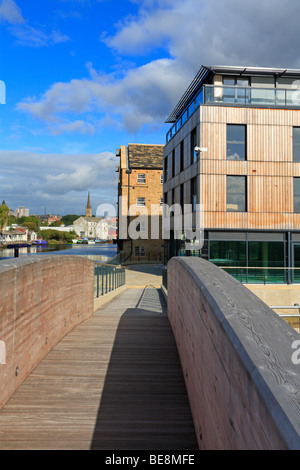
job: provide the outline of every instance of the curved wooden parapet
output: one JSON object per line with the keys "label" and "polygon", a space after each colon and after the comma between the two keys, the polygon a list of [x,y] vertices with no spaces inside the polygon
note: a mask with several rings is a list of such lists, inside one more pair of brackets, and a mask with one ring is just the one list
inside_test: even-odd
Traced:
{"label": "curved wooden parapet", "polygon": [[185,257],[171,259],[168,264],[168,313],[177,344],[187,388],[199,446],[200,449],[300,449],[300,365],[296,359],[300,354],[296,354],[295,345],[300,349],[300,335],[243,285],[228,274],[211,263],[199,258]]}
{"label": "curved wooden parapet", "polygon": [[14,392],[51,349],[68,333],[77,325],[92,315],[94,310],[93,286],[94,264],[91,260],[78,256],[54,255],[50,256],[46,255],[11,259],[0,262],[0,409]]}

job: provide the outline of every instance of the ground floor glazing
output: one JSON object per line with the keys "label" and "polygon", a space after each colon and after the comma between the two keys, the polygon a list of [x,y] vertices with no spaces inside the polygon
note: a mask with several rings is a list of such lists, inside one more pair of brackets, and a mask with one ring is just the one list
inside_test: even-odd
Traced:
{"label": "ground floor glazing", "polygon": [[177,238],[175,239],[172,233],[170,239],[165,241],[165,264],[171,256],[198,256],[203,257],[225,270],[240,281],[244,283],[276,283],[285,284],[300,283],[300,232],[282,231],[233,231],[209,230],[204,232],[204,237],[202,249],[186,250],[186,240]]}

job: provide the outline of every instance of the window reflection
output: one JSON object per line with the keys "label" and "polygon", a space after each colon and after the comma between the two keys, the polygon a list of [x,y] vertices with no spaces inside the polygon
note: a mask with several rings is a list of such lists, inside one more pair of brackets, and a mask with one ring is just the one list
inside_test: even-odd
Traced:
{"label": "window reflection", "polygon": [[246,176],[227,176],[227,196],[226,207],[227,211],[232,212],[246,212]]}
{"label": "window reflection", "polygon": [[227,125],[227,159],[232,160],[246,160],[246,127],[243,125]]}

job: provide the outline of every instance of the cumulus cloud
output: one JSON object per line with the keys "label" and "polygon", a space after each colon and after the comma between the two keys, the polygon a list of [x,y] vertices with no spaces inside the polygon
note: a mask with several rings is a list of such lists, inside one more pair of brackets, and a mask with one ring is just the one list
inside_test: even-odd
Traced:
{"label": "cumulus cloud", "polygon": [[22,13],[20,9],[14,0],[2,0],[1,4],[0,5],[0,20],[12,24],[17,24],[24,23],[25,21],[22,15]]}
{"label": "cumulus cloud", "polygon": [[1,198],[5,200],[13,210],[20,205],[26,205],[26,201],[33,212],[44,213],[41,209],[45,205],[55,213],[85,213],[82,201],[86,202],[86,196],[89,191],[93,197],[94,207],[103,203],[115,203],[115,198],[109,200],[108,188],[112,188],[112,193],[116,195],[117,174],[115,173],[116,159],[115,155],[109,152],[104,152],[97,154],[48,154],[31,151],[15,151],[1,150],[0,155],[1,177],[0,175]]}
{"label": "cumulus cloud", "polygon": [[[158,2],[145,0],[140,3],[140,12],[138,16],[126,18],[123,23],[118,25],[118,31],[114,36],[103,38],[107,45],[124,54],[135,54],[164,45],[172,57],[190,70],[197,68],[202,64],[229,64],[234,65],[247,63],[253,65],[275,65],[279,62],[290,67],[299,64],[299,54],[298,50],[299,38],[298,20],[300,12],[300,3],[296,0],[266,0],[262,1],[258,0],[196,0],[175,0],[171,2],[164,0]],[[147,8],[149,3],[153,8]]]}
{"label": "cumulus cloud", "polygon": [[[185,73],[178,70],[175,63],[170,59],[161,59],[128,71],[121,79],[112,75],[101,75],[93,70],[91,79],[73,80],[67,83],[57,83],[47,90],[41,98],[27,98],[18,104],[18,109],[30,113],[36,118],[47,122],[53,133],[58,133],[65,129],[69,131],[94,132],[94,122],[95,114],[101,117],[108,115],[120,117],[126,129],[133,133],[138,132],[144,124],[155,125],[162,122],[175,98],[179,89],[183,90],[186,83]],[[66,123],[64,119],[71,115],[75,116],[93,112],[93,122],[75,119],[71,122]]]}
{"label": "cumulus cloud", "polygon": [[[296,0],[243,0],[184,0],[130,0],[138,5],[138,12],[136,16],[128,16],[116,25],[116,33],[112,36],[102,35],[102,40],[108,48],[116,52],[125,60],[132,56],[138,55],[145,58],[144,65],[125,68],[122,75],[99,73],[88,63],[90,78],[72,80],[66,83],[54,83],[41,97],[29,97],[18,104],[18,109],[31,113],[35,118],[42,119],[53,133],[71,132],[92,133],[96,131],[94,122],[96,118],[99,123],[119,120],[124,129],[132,133],[137,133],[145,126],[161,125],[193,78],[201,65],[232,65],[288,67],[300,67],[298,19],[300,15],[300,2]],[[161,57],[153,61],[152,53]]]}

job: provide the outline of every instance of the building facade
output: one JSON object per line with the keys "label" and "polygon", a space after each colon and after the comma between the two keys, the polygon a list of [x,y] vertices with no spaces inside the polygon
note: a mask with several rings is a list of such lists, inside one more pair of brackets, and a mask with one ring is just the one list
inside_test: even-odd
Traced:
{"label": "building facade", "polygon": [[162,216],[163,192],[163,145],[130,144],[127,146],[123,145],[115,152],[120,161],[116,169],[119,173],[118,186],[118,226],[116,243],[118,247],[118,252],[121,256],[122,262],[159,262],[163,260],[164,247],[161,230]]}
{"label": "building facade", "polygon": [[90,239],[108,240],[108,224],[105,218],[95,217],[80,217],[73,222],[73,226],[74,230],[79,237],[82,237]]}
{"label": "building facade", "polygon": [[17,218],[20,218],[24,216],[28,217],[29,215],[29,209],[22,206],[21,206],[16,209],[15,214]]}
{"label": "building facade", "polygon": [[300,282],[300,271],[294,268],[300,267],[300,91],[297,87],[300,79],[300,70],[242,67],[213,67],[202,66],[195,78],[167,120],[172,125],[166,136],[164,152],[164,202],[169,206],[176,203],[183,207],[188,204],[194,213],[196,205],[201,208],[204,238],[200,250],[186,250],[185,236],[179,236],[171,226],[170,239],[165,242],[165,261],[175,255],[187,254],[201,256],[239,276],[244,274],[254,282],[263,276],[272,277],[279,282]]}

